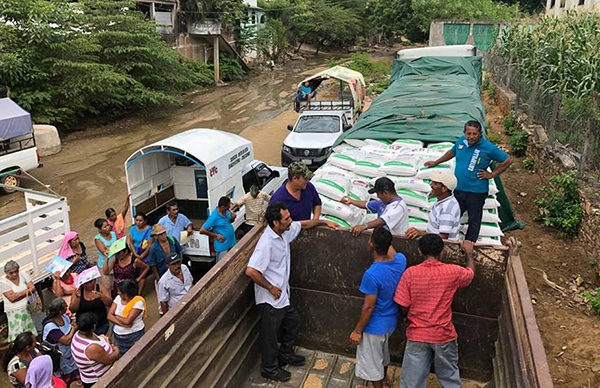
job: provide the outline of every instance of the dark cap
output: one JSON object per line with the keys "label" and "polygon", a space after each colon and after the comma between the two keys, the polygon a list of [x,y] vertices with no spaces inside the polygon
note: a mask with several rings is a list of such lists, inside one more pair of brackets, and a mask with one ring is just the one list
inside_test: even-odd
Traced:
{"label": "dark cap", "polygon": [[386,177],[382,177],[377,179],[373,188],[368,191],[369,194],[379,193],[381,192],[388,191],[394,193],[396,192],[395,187],[393,181]]}
{"label": "dark cap", "polygon": [[306,179],[310,179],[313,177],[314,173],[309,170],[305,163],[301,162],[292,162],[288,167],[288,172],[290,176],[302,176],[306,178]]}
{"label": "dark cap", "polygon": [[182,257],[181,254],[171,254],[166,260],[166,264],[169,265],[170,265],[179,261],[182,261]]}

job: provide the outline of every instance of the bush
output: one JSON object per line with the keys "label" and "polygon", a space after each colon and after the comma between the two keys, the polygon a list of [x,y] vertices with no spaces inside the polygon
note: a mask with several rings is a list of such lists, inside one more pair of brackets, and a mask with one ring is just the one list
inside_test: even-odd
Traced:
{"label": "bush", "polygon": [[502,140],[500,134],[496,132],[492,131],[490,131],[490,127],[488,125],[488,130],[487,134],[488,140],[496,144],[500,143]]}
{"label": "bush", "polygon": [[490,83],[487,90],[489,99],[494,100],[496,96],[496,85]]}
{"label": "bush", "polygon": [[510,136],[512,136],[513,132],[517,129],[517,118],[514,112],[510,111],[509,115],[505,116],[501,119],[501,124],[504,128],[506,134]]}
{"label": "bush", "polygon": [[527,132],[523,130],[518,130],[513,132],[512,136],[510,138],[509,142],[511,149],[511,151],[514,156],[521,157],[525,155],[527,149],[528,139],[529,136]]}
{"label": "bush", "polygon": [[600,287],[594,290],[590,291],[585,291],[581,294],[592,308],[596,314],[596,315],[600,315]]}
{"label": "bush", "polygon": [[219,61],[219,68],[220,76],[223,81],[230,81],[242,79],[245,74],[245,72],[238,61],[228,55],[224,54],[220,54]]}
{"label": "bush", "polygon": [[528,171],[534,171],[535,169],[535,162],[532,158],[528,157],[529,158],[525,158],[522,163],[524,168]]}
{"label": "bush", "polygon": [[489,88],[491,84],[487,78],[484,78],[482,81],[482,85],[481,85],[483,90],[488,90],[488,88]]}
{"label": "bush", "polygon": [[536,221],[540,221],[543,225],[556,228],[561,236],[574,236],[578,234],[581,223],[583,219],[583,210],[580,203],[577,176],[575,170],[568,173],[551,177],[550,181],[550,185],[540,189],[545,196],[534,200],[540,212],[536,217]]}

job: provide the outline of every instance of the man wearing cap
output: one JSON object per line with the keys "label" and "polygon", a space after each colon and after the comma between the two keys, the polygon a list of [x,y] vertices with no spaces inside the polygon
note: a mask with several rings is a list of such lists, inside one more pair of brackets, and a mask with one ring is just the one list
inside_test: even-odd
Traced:
{"label": "man wearing cap", "polygon": [[293,220],[296,221],[310,220],[312,215],[312,219],[319,220],[321,213],[321,200],[313,184],[309,182],[313,174],[303,162],[294,162],[289,165],[288,170],[288,178],[280,188],[273,194],[269,203],[272,204],[277,202],[281,202],[285,203]]}
{"label": "man wearing cap", "polygon": [[161,277],[158,283],[158,289],[157,294],[161,309],[163,314],[175,306],[184,295],[192,288],[193,278],[187,266],[181,263],[182,259],[181,254],[171,254],[167,260],[168,271]]}
{"label": "man wearing cap", "polygon": [[[482,137],[482,126],[477,120],[469,120],[464,127],[464,135],[460,137],[453,147],[435,161],[427,161],[424,165],[428,167],[433,167],[450,160],[456,158],[455,174],[458,182],[454,195],[460,205],[461,213],[468,212],[468,228],[465,238],[465,249],[472,249],[472,243],[476,242],[478,238],[483,214],[483,206],[488,195],[489,185],[489,179],[493,179],[501,174],[512,164],[513,160],[508,154],[500,149],[493,143]],[[499,163],[492,172],[487,172],[488,167],[495,161]]]}
{"label": "man wearing cap", "polygon": [[360,208],[366,209],[370,212],[377,213],[378,218],[363,225],[357,225],[353,227],[352,232],[356,237],[365,230],[380,227],[384,227],[393,234],[400,235],[404,234],[409,227],[408,218],[408,210],[405,202],[396,192],[394,184],[388,177],[383,177],[377,179],[373,188],[369,190],[370,194],[376,193],[379,200],[369,201],[357,201],[347,197],[342,197],[341,202],[348,205],[353,205]]}
{"label": "man wearing cap", "polygon": [[430,211],[427,227],[427,231],[420,231],[412,227],[407,230],[406,237],[413,239],[420,237],[426,234],[437,234],[443,239],[455,241],[459,240],[459,232],[461,212],[459,203],[451,192],[456,188],[457,180],[455,176],[451,171],[445,170],[437,170],[430,173],[430,178],[431,196],[435,196],[437,200],[433,205]]}

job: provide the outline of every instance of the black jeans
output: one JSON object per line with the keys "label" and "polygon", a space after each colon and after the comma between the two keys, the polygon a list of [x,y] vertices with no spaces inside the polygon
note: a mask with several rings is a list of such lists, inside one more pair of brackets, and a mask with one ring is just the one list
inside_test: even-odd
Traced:
{"label": "black jeans", "polygon": [[[293,345],[298,335],[300,322],[300,317],[297,311],[290,305],[280,309],[275,308],[265,302],[256,306],[261,317],[260,324],[260,337],[259,339],[261,351],[261,371],[269,373],[279,369],[278,359],[287,360],[293,353]],[[281,344],[279,347],[278,342]]]}
{"label": "black jeans", "polygon": [[468,213],[468,228],[465,239],[474,242],[476,242],[478,238],[480,230],[483,212],[483,207],[488,194],[489,193],[474,193],[457,190],[455,190],[454,195],[458,202],[461,210],[461,216],[466,210]]}

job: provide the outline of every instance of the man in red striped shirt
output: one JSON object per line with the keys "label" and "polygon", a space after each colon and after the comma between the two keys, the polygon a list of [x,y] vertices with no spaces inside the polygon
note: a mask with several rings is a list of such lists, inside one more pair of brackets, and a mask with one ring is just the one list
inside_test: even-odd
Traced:
{"label": "man in red striped shirt", "polygon": [[430,368],[433,360],[436,375],[444,388],[461,388],[461,383],[458,365],[458,357],[457,334],[452,321],[451,305],[456,291],[469,285],[474,278],[475,264],[471,248],[467,250],[467,268],[458,265],[441,263],[441,258],[444,244],[439,235],[428,234],[419,239],[419,249],[425,261],[406,270],[395,292],[394,301],[400,305],[401,314],[407,316],[409,324],[406,330],[407,341],[402,366],[400,388],[425,388]]}

